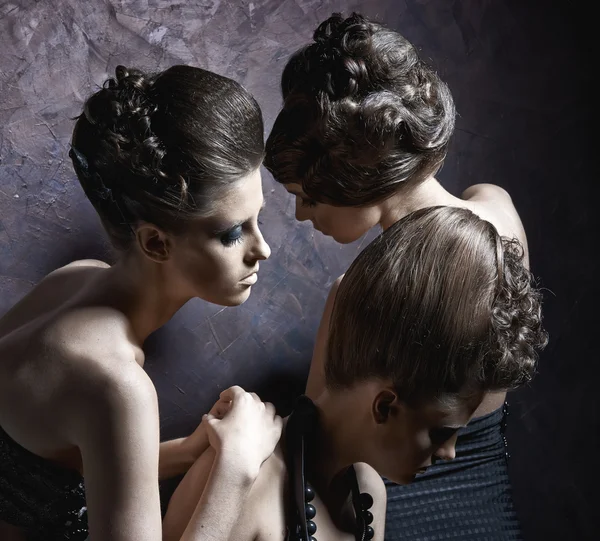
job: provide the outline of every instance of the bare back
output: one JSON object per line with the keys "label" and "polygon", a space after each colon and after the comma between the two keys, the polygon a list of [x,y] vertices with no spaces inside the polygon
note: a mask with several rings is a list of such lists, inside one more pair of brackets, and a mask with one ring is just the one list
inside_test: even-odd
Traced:
{"label": "bare back", "polygon": [[[140,499],[139,517],[152,516],[143,531],[155,531],[146,539],[160,539],[160,518],[158,488],[154,489],[153,465],[158,463],[158,413],[154,388],[142,368],[143,354],[131,339],[127,317],[103,301],[99,282],[109,265],[96,261],[78,261],[51,273],[0,320],[0,425],[12,440],[28,451],[59,466],[86,474],[86,496],[89,502],[109,502],[107,492],[137,477],[147,489]],[[147,443],[143,453],[138,453],[137,459],[149,472],[136,471],[133,452],[127,457],[138,437]],[[124,493],[115,498],[127,512],[128,496]],[[103,503],[95,503],[96,515],[103,515]],[[0,521],[0,527],[4,527],[15,540],[19,536]],[[137,426],[137,434],[129,432],[132,425]],[[122,453],[119,464],[116,458],[120,448]],[[103,475],[107,484],[98,482]],[[118,427],[111,419],[119,419]],[[98,528],[99,538],[104,528]],[[90,514],[90,525],[95,521]],[[135,481],[130,488],[135,491]]]}
{"label": "bare back", "polygon": [[[501,236],[518,239],[524,250],[525,265],[529,267],[528,247],[526,235],[520,218],[508,193],[498,186],[490,184],[477,184],[466,189],[461,195],[460,199],[449,195],[447,204],[467,208],[483,219],[493,224]],[[333,284],[326,302],[323,315],[318,330],[306,390],[308,396],[315,399],[319,396],[325,384],[325,364],[330,320],[337,292],[342,276],[337,279]],[[506,396],[506,392],[495,392],[486,394],[481,404],[473,416],[478,417],[488,414],[502,406]]]}
{"label": "bare back", "polygon": [[[126,320],[114,311],[94,305],[94,296],[91,291],[98,275],[107,265],[98,261],[79,261],[59,269],[50,274],[0,320],[0,425],[21,445],[35,454],[74,469],[81,470],[81,460],[62,427],[69,416],[64,410],[64,390],[83,384],[77,377],[95,355],[108,348],[123,349],[131,346],[131,358],[134,359],[133,348],[126,338]],[[110,340],[104,333],[110,331]],[[109,356],[113,352],[105,351]]]}

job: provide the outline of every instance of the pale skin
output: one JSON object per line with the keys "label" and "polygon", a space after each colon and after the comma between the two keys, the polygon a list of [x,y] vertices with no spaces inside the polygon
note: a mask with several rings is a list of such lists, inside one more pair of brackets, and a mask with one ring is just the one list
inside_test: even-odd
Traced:
{"label": "pale skin", "polygon": [[[202,499],[187,530],[178,540],[228,540],[236,511],[249,495],[262,463],[271,453],[280,436],[281,422],[272,408],[236,387],[224,396],[232,406],[225,417],[205,420],[190,437],[159,443],[159,422],[156,390],[144,370],[143,341],[165,322],[189,299],[197,297],[219,304],[231,306],[245,302],[256,279],[260,261],[269,257],[270,250],[258,228],[258,215],[264,203],[259,170],[233,184],[203,217],[191,224],[185,235],[174,236],[149,223],[135,224],[136,238],[129,252],[111,267],[101,261],[76,261],[51,273],[0,320],[0,425],[18,444],[42,458],[84,474],[91,539],[102,541],[158,541],[163,538],[157,480],[186,472],[210,444],[216,456],[208,475],[211,497]],[[6,541],[24,540],[24,532],[0,521],[0,537]]]}
{"label": "pale skin", "polygon": [[[314,467],[312,481],[317,493],[317,539],[353,541],[352,529],[344,519],[348,510],[341,502],[347,502],[347,494],[334,480],[351,464],[357,464],[361,489],[374,495],[375,539],[383,540],[386,496],[380,474],[398,483],[410,483],[417,472],[430,465],[434,456],[444,460],[454,460],[457,432],[474,416],[483,415],[499,407],[504,400],[504,393],[492,393],[473,397],[469,404],[454,403],[453,407],[436,402],[418,410],[411,409],[399,400],[390,382],[375,380],[363,382],[341,392],[334,392],[326,387],[323,369],[326,357],[329,323],[341,276],[335,283],[329,295],[317,338],[306,392],[315,402],[321,411],[323,450],[314,461],[321,467]],[[286,185],[287,189],[296,196],[296,217],[300,220],[311,220],[316,228],[340,242],[353,242],[377,224],[385,229],[409,213],[423,207],[442,205],[465,207],[494,224],[502,236],[517,237],[527,247],[523,227],[507,193],[496,186],[478,185],[466,190],[461,199],[451,196],[432,177],[409,195],[393,197],[381,204],[359,209],[335,207],[320,204],[312,205],[299,185]],[[279,445],[275,453],[265,464],[235,528],[230,540],[285,540],[286,507],[289,497],[286,481],[287,472],[282,449]],[[200,458],[186,476],[171,501],[165,520],[166,540],[175,539],[186,526],[213,460],[210,448]],[[381,402],[387,405],[388,416],[377,415]]]}
{"label": "pale skin", "polygon": [[[453,459],[457,430],[468,422],[482,397],[476,395],[470,402],[450,407],[436,402],[413,410],[398,399],[391,382],[375,379],[357,383],[349,388],[336,391],[325,388],[315,403],[319,410],[320,423],[315,453],[307,458],[307,476],[316,493],[315,499],[317,532],[315,536],[321,541],[354,541],[355,516],[352,509],[349,488],[343,481],[343,473],[354,463],[361,492],[369,492],[375,501],[372,510],[375,541],[383,541],[385,530],[386,492],[380,474],[399,483],[410,483],[418,471],[431,464],[432,455],[448,460]],[[284,446],[281,441],[272,456],[266,460],[244,506],[239,509],[237,522],[229,537],[230,541],[283,541],[286,537],[290,499]],[[210,447],[202,455],[186,475],[171,500],[164,522],[166,541],[179,539],[193,515],[193,511],[201,496],[216,455]],[[436,440],[432,435],[440,431],[449,436],[443,441]],[[225,407],[222,401],[213,408],[217,413]]]}
{"label": "pale skin", "polygon": [[[529,267],[527,240],[522,223],[509,194],[503,188],[490,184],[479,184],[469,187],[458,197],[450,194],[435,178],[431,177],[410,191],[398,193],[380,203],[364,207],[337,207],[312,201],[304,192],[300,184],[285,184],[287,191],[296,197],[296,219],[300,221],[310,220],[316,229],[340,243],[347,243],[355,241],[372,228],[378,226],[385,230],[405,216],[419,209],[440,205],[466,208],[495,226],[501,236],[518,239],[525,250],[524,264]],[[317,335],[307,385],[306,394],[312,398],[319,396],[325,386],[324,369],[330,319],[338,287],[343,276],[334,282],[327,299]],[[506,392],[491,392],[486,394],[475,413],[476,417],[485,415],[501,407],[505,400]]]}

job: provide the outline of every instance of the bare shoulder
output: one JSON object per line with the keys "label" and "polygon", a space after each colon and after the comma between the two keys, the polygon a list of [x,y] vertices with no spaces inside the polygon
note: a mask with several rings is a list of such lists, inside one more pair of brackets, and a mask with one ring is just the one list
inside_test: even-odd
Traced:
{"label": "bare shoulder", "polygon": [[85,259],[81,260],[77,260],[70,263],[56,270],[60,270],[78,267],[92,267],[105,268],[109,268],[110,266],[109,264],[103,261],[94,259]]}
{"label": "bare shoulder", "polygon": [[335,280],[331,287],[331,291],[337,291],[345,275],[343,274],[342,274]]}
{"label": "bare shoulder", "polygon": [[286,491],[288,474],[281,440],[273,453],[262,465],[258,476],[252,488],[248,499],[230,538],[239,541],[279,541],[286,537]]}
{"label": "bare shoulder", "polygon": [[118,359],[134,355],[135,351],[129,336],[130,330],[130,324],[126,316],[120,311],[108,306],[85,306],[64,311],[46,327],[44,334],[45,344],[67,358],[94,359],[103,359],[109,357],[114,357]]}
{"label": "bare shoulder", "polygon": [[341,275],[334,281],[330,289],[326,303],[326,306],[324,311],[324,315],[329,319],[331,315],[337,294],[338,291],[344,277],[344,275]]}
{"label": "bare shoulder", "polygon": [[77,377],[78,390],[71,393],[74,398],[78,398],[80,402],[90,404],[92,408],[99,404],[110,405],[118,407],[129,407],[139,403],[146,405],[153,404],[156,399],[156,391],[148,375],[136,361],[133,354],[127,355],[126,350],[103,356],[97,353],[89,353],[72,371],[72,376]]}
{"label": "bare shoulder", "polygon": [[55,278],[61,277],[65,275],[70,275],[86,269],[103,269],[110,268],[110,265],[102,261],[93,259],[86,259],[82,260],[77,260],[60,267],[47,274],[40,284],[51,281]]}
{"label": "bare shoulder", "polygon": [[361,491],[369,492],[373,497],[374,501],[383,501],[384,507],[387,499],[387,494],[384,482],[381,477],[374,468],[367,464],[363,463],[356,463],[354,466]]}
{"label": "bare shoulder", "polygon": [[153,398],[154,388],[148,377],[138,362],[138,347],[134,346],[129,336],[129,322],[122,312],[106,307],[87,307],[65,312],[44,330],[41,346],[45,348],[55,360],[46,367],[59,383],[56,390],[65,389],[69,390],[61,400],[68,402],[73,411],[78,411],[78,401],[88,405],[91,400],[100,401],[123,398],[128,394],[132,400],[139,398],[145,401]]}
{"label": "bare shoulder", "polygon": [[483,219],[488,221],[494,225],[498,231],[500,235],[510,238],[516,238],[523,245],[526,256],[526,262],[528,259],[528,249],[526,233],[523,226],[521,219],[510,195],[507,191],[499,186],[491,184],[477,184],[468,188],[462,193],[461,198],[470,204],[470,208]]}
{"label": "bare shoulder", "polygon": [[334,281],[330,288],[328,295],[324,312],[324,318],[326,318],[328,322],[332,313],[338,291],[344,277],[344,275],[341,275]]}
{"label": "bare shoulder", "polygon": [[80,446],[82,437],[87,437],[90,419],[94,419],[94,430],[98,431],[114,429],[114,423],[125,423],[127,419],[134,421],[127,426],[136,429],[136,422],[158,410],[157,392],[148,375],[136,361],[133,351],[128,351],[126,347],[107,349],[89,350],[84,353],[72,347],[68,353],[72,360],[64,374],[64,391],[60,398],[60,408],[64,413],[63,419],[68,418],[72,442]]}
{"label": "bare shoulder", "polygon": [[386,513],[387,503],[387,494],[384,482],[376,470],[367,464],[363,463],[358,463],[354,465],[361,493],[362,492],[367,492],[373,497],[373,506],[371,509],[373,516],[373,521],[372,526],[375,532],[374,541],[383,541],[385,534]]}
{"label": "bare shoulder", "polygon": [[501,235],[507,236],[511,229],[517,230],[513,232],[521,241],[521,235],[523,228],[517,211],[515,207],[511,196],[505,189],[499,186],[491,184],[476,184],[466,189],[461,195],[462,199],[472,204],[473,210],[481,215],[482,218],[487,220],[496,226]]}
{"label": "bare shoulder", "polygon": [[338,290],[344,275],[342,275],[335,280],[330,289],[324,308],[321,320],[318,328],[306,389],[306,394],[313,399],[317,398],[323,390],[325,379],[325,364],[330,322]]}
{"label": "bare shoulder", "polygon": [[503,188],[497,185],[486,183],[479,183],[481,184],[476,184],[469,187],[461,194],[461,198],[467,200],[473,200],[486,201],[495,200],[510,203],[512,204],[512,199],[509,193]]}

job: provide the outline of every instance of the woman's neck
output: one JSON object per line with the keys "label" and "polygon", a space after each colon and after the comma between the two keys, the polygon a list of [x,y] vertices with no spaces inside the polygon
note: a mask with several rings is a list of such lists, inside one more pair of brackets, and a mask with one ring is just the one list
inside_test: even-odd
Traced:
{"label": "woman's neck", "polygon": [[314,402],[319,412],[318,419],[318,426],[307,457],[307,468],[317,491],[322,494],[330,494],[337,482],[349,467],[360,460],[357,450],[356,439],[353,434],[349,434],[345,430],[349,423],[343,421],[348,411],[339,400],[334,400],[327,390]]}
{"label": "woman's neck", "polygon": [[383,230],[385,230],[407,215],[419,209],[424,208],[441,205],[448,206],[464,206],[464,201],[454,196],[444,189],[438,181],[432,176],[425,180],[410,190],[405,192],[402,190],[397,194],[384,201],[381,205],[381,219],[380,224]]}
{"label": "woman's neck", "polygon": [[106,304],[123,313],[130,322],[131,330],[135,343],[141,347],[148,336],[169,321],[173,316],[191,297],[178,295],[174,293],[171,282],[168,278],[168,270],[165,266],[150,261],[146,262],[133,255],[124,257],[118,262],[104,272],[97,286],[97,296]]}

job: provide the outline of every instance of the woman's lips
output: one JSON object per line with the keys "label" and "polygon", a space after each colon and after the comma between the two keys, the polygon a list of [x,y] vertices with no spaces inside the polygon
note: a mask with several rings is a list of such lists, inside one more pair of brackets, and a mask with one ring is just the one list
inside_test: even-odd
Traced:
{"label": "woman's lips", "polygon": [[252,285],[256,283],[258,278],[257,272],[254,272],[240,281],[240,283],[247,285]]}

